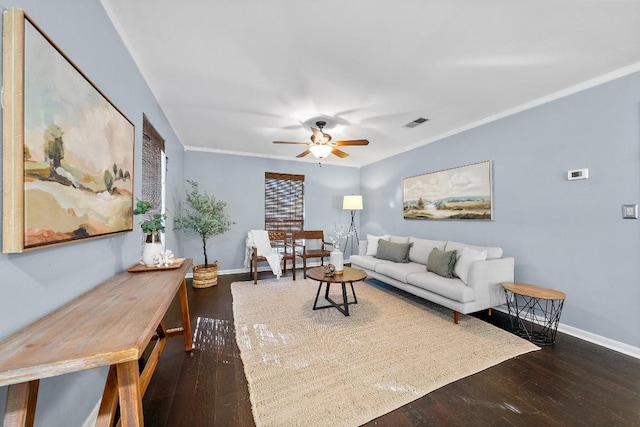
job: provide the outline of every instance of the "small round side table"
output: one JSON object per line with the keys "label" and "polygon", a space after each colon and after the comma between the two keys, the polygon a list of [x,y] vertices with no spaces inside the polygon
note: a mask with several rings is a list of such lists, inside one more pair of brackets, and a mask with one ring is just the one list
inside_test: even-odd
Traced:
{"label": "small round side table", "polygon": [[537,285],[518,283],[502,283],[506,295],[508,311],[511,318],[511,324],[513,332],[524,338],[528,339],[535,344],[544,345],[554,344],[558,326],[566,294],[556,290]]}

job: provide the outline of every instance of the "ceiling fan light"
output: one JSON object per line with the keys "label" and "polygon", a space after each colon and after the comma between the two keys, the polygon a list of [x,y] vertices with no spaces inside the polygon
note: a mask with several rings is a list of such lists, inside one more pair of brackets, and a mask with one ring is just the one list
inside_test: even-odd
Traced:
{"label": "ceiling fan light", "polygon": [[332,149],[332,147],[328,145],[314,145],[309,148],[313,155],[317,158],[321,159],[326,157],[331,153]]}

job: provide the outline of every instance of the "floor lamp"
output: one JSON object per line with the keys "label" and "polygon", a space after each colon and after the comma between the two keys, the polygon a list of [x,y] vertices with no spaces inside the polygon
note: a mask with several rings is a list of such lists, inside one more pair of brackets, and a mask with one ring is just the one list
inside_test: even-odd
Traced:
{"label": "floor lamp", "polygon": [[[361,195],[345,195],[343,199],[343,210],[351,210],[351,223],[348,232],[343,252],[345,252],[350,238],[353,236],[355,237],[356,246],[359,247],[359,242],[355,220],[355,214],[357,210],[363,210],[363,199]],[[351,246],[351,254],[353,254],[353,246],[354,240],[352,237]]]}

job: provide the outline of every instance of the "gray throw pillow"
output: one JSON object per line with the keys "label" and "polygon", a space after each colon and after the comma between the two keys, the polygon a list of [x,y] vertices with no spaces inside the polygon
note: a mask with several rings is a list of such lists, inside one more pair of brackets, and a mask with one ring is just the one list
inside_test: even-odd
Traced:
{"label": "gray throw pillow", "polygon": [[379,259],[389,260],[394,262],[405,263],[409,262],[409,250],[412,243],[395,243],[380,239],[378,242],[377,254],[374,256]]}
{"label": "gray throw pillow", "polygon": [[457,250],[449,251],[442,251],[435,247],[430,253],[428,257],[426,267],[427,271],[432,272],[446,278],[453,278],[453,273],[457,257],[456,258]]}

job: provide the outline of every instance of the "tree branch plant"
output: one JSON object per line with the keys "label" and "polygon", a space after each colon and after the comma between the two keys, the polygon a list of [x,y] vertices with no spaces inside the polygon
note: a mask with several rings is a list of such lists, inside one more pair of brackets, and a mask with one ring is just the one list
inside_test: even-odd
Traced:
{"label": "tree branch plant", "polygon": [[209,195],[204,191],[199,189],[199,185],[196,181],[187,180],[191,187],[187,192],[186,200],[189,206],[182,209],[184,210],[174,218],[174,228],[178,230],[195,231],[201,238],[204,257],[204,267],[209,267],[207,252],[207,241],[210,237],[222,234],[229,230],[233,223],[226,212],[226,203],[216,199],[213,195]]}

